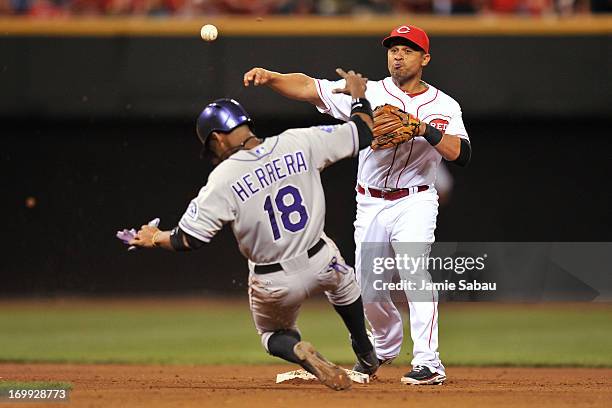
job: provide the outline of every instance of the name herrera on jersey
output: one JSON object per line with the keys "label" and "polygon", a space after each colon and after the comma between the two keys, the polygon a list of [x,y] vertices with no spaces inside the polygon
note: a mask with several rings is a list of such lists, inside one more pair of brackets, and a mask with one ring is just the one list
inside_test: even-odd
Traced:
{"label": "name herrera on jersey", "polygon": [[274,159],[254,169],[238,178],[231,186],[235,195],[239,198],[241,202],[245,202],[258,192],[287,177],[298,173],[308,172],[308,166],[302,151],[297,151]]}

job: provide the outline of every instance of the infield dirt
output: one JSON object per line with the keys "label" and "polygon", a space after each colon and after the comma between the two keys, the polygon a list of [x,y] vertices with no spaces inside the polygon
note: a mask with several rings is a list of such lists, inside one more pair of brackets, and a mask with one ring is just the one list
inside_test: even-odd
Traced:
{"label": "infield dirt", "polygon": [[0,376],[3,380],[44,381],[67,381],[74,384],[70,403],[44,404],[18,403],[19,407],[41,406],[48,407],[172,407],[237,406],[252,408],[289,406],[300,407],[408,407],[412,406],[493,407],[605,407],[612,399],[612,369],[566,368],[506,368],[450,367],[447,372],[450,380],[443,386],[408,386],[400,384],[399,379],[408,367],[386,367],[381,370],[378,381],[365,385],[354,384],[352,391],[335,392],[315,382],[298,382],[275,384],[275,374],[293,369],[290,365],[242,366],[170,366],[35,364],[0,364]]}

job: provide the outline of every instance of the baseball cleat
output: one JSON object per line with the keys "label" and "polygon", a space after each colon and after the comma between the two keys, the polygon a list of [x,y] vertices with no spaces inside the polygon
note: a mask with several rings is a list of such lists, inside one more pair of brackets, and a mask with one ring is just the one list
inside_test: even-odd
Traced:
{"label": "baseball cleat", "polygon": [[375,373],[378,369],[379,368],[384,365],[390,365],[394,358],[387,359],[383,360],[377,358],[378,363],[378,367],[373,374],[369,374],[367,370],[361,363],[361,361],[359,361],[359,356],[356,364],[354,365],[353,370],[361,373],[370,375],[371,379],[371,380],[375,380],[377,377]]}
{"label": "baseball cleat", "polygon": [[[379,367],[379,366],[383,364],[382,360],[378,359],[374,350],[364,353],[358,353],[356,349],[356,344],[351,338],[351,344],[354,352],[357,358],[357,361],[353,368],[353,372],[354,371],[368,375],[375,379],[375,374]],[[368,332],[368,336],[372,342],[371,333]]]}
{"label": "baseball cleat", "polygon": [[380,365],[380,360],[378,359],[374,350],[368,351],[370,352],[359,354],[355,353],[357,357],[357,362],[353,368],[353,371],[374,376]]}
{"label": "baseball cleat", "polygon": [[446,380],[446,376],[444,374],[440,374],[436,372],[432,372],[428,367],[420,365],[416,365],[412,370],[412,371],[404,375],[401,379],[401,383],[405,384],[414,385],[441,385]]}
{"label": "baseball cleat", "polygon": [[352,385],[352,381],[344,370],[338,366],[330,362],[317,352],[315,348],[309,342],[301,341],[294,346],[294,352],[301,361],[305,362],[308,367],[312,369],[311,373],[317,377],[321,383],[337,391],[342,390],[350,389]]}

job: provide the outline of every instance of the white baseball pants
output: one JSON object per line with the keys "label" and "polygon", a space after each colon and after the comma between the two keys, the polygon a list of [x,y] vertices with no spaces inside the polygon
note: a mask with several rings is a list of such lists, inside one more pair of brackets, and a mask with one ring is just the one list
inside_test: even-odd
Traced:
{"label": "white baseball pants", "polygon": [[[395,256],[394,243],[410,242],[427,243],[426,248],[427,256],[435,239],[436,218],[438,213],[438,198],[435,189],[431,189],[393,201],[386,200],[357,193],[357,210],[355,223],[356,263],[357,280],[361,285],[361,244],[365,242],[387,243],[389,247],[385,247],[386,256]],[[410,316],[410,331],[413,342],[413,354],[412,365],[423,365],[443,375],[445,370],[440,360],[438,350],[438,312],[437,293],[433,290],[431,301],[411,301],[407,292]],[[403,336],[403,328],[401,315],[394,302],[367,302],[364,296],[365,315],[371,327],[375,343],[375,348],[378,358],[385,360],[397,357],[400,353]],[[424,269],[424,279],[431,280],[429,273]]]}

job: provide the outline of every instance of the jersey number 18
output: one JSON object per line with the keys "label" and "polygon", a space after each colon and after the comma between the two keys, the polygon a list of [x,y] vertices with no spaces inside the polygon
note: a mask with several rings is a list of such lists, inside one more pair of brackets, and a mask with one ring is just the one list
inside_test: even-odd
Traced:
{"label": "jersey number 18", "polygon": [[[308,215],[306,207],[303,204],[303,199],[298,188],[289,185],[282,188],[278,191],[274,200],[278,212],[280,212],[282,225],[285,230],[295,233],[303,229],[308,221]],[[275,241],[281,238],[281,234],[278,225],[274,206],[270,194],[265,198],[264,211],[268,213],[269,218],[273,235]],[[292,196],[292,201],[290,205],[285,204],[285,197]],[[293,217],[295,222],[291,220],[291,215],[295,213],[299,214]]]}

